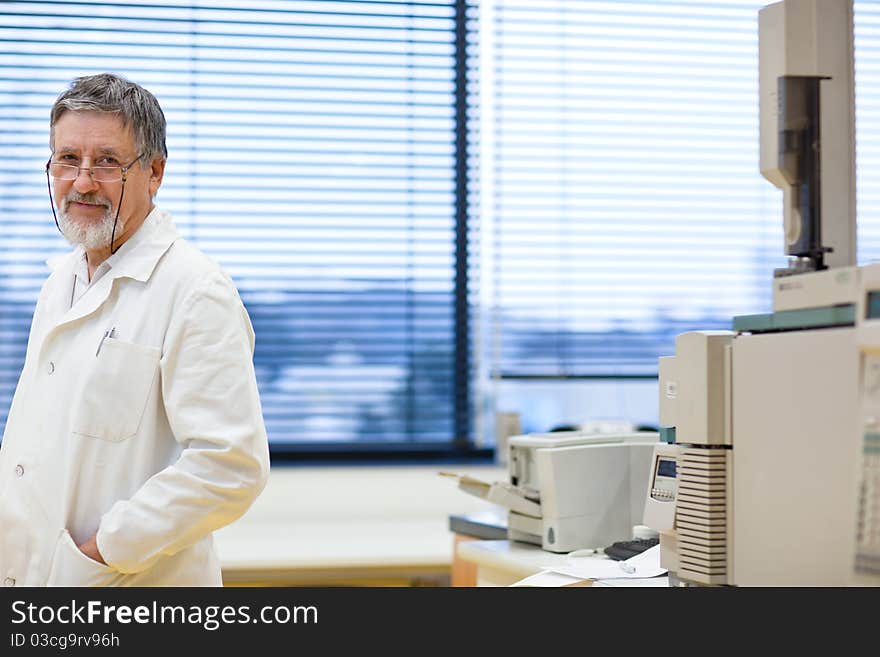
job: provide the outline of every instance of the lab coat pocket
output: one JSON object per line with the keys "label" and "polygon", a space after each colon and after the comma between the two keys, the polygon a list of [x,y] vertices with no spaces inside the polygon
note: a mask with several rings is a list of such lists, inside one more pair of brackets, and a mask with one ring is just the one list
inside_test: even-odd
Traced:
{"label": "lab coat pocket", "polygon": [[47,586],[62,586],[79,587],[102,586],[118,586],[125,579],[126,575],[89,558],[78,548],[69,532],[65,528],[59,537],[50,568],[47,582]]}
{"label": "lab coat pocket", "polygon": [[161,353],[159,349],[106,337],[102,343],[93,368],[87,375],[81,398],[74,411],[73,433],[113,442],[121,442],[131,437],[137,432],[157,371]]}

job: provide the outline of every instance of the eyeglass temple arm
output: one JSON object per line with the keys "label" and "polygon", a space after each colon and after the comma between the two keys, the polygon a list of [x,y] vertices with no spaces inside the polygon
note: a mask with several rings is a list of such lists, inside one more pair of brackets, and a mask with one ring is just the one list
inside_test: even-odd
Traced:
{"label": "eyeglass temple arm", "polygon": [[63,234],[58,221],[54,205],[54,201],[53,197],[52,192],[49,169],[51,162],[51,156],[46,164],[46,169],[45,167],[46,175],[47,185],[50,201],[50,206],[52,210],[54,222],[59,232]]}

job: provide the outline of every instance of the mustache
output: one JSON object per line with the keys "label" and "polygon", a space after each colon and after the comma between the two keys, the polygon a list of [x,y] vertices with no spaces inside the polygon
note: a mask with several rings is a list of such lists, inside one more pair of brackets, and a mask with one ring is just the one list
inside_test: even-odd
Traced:
{"label": "mustache", "polygon": [[112,206],[111,201],[97,194],[82,194],[72,189],[64,199],[64,207],[66,208],[67,205],[72,202],[86,203],[96,205],[102,205],[110,210]]}

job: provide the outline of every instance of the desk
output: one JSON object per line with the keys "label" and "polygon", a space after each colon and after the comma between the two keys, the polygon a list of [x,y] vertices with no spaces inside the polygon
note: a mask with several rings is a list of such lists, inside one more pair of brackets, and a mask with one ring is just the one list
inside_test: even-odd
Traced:
{"label": "desk", "polygon": [[468,541],[457,546],[457,555],[462,560],[474,563],[477,568],[476,586],[508,586],[526,577],[537,573],[549,566],[568,563],[567,554],[557,554],[546,551],[535,545],[506,540],[491,540],[489,541]]}
{"label": "desk", "polygon": [[472,587],[477,585],[477,567],[474,563],[463,560],[459,555],[459,547],[462,543],[477,540],[496,540],[507,539],[507,510],[500,507],[496,507],[483,511],[474,513],[449,515],[449,528],[454,537],[451,582],[452,587]]}
{"label": "desk", "polygon": [[[457,545],[457,555],[459,559],[475,564],[477,569],[476,586],[491,587],[508,586],[529,576],[540,572],[548,567],[566,565],[570,561],[566,553],[560,554],[548,552],[535,545],[510,540],[492,540],[488,541],[471,541]],[[668,586],[668,579],[664,577],[650,580],[620,580],[620,585],[639,586],[654,586],[661,585]],[[575,585],[591,586],[589,582]],[[606,582],[615,582],[619,580],[606,580]]]}

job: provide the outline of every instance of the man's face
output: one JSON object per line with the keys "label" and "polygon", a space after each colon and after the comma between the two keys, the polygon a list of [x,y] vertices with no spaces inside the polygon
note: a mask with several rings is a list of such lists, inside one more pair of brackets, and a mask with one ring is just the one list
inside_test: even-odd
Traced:
{"label": "man's face", "polygon": [[[53,161],[82,167],[76,180],[53,180],[54,199],[59,212],[59,222],[66,237],[73,243],[85,246],[87,250],[109,248],[111,232],[123,186],[122,181],[102,182],[93,180],[86,167],[128,165],[139,156],[132,131],[124,127],[118,114],[66,111],[55,123],[53,137]],[[136,162],[127,172],[123,198],[113,243],[118,247],[140,227],[152,207],[152,198],[161,183],[165,162],[158,158],[145,168]]]}

